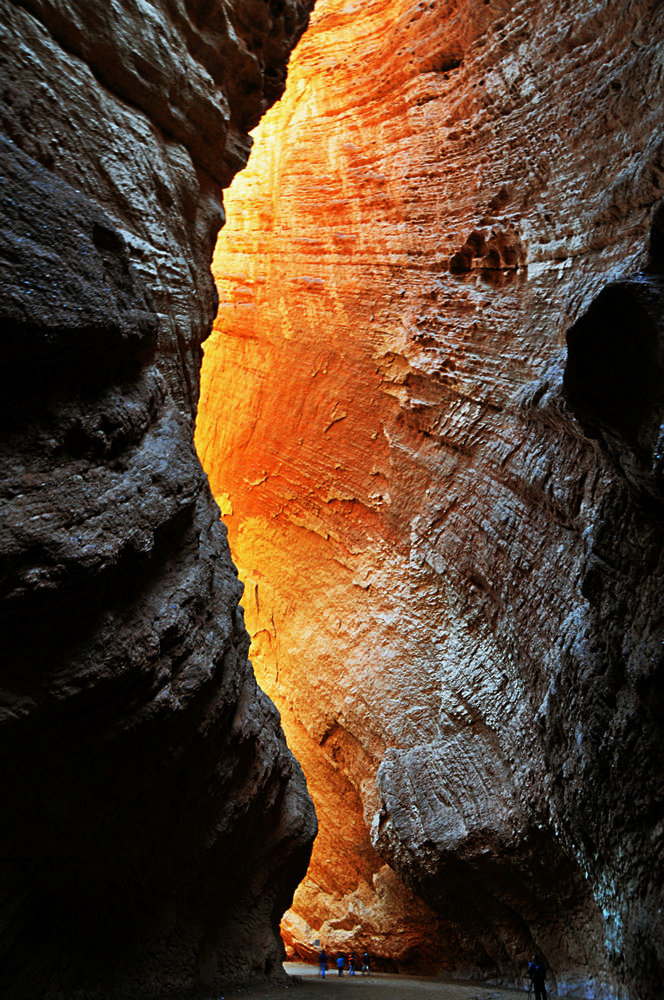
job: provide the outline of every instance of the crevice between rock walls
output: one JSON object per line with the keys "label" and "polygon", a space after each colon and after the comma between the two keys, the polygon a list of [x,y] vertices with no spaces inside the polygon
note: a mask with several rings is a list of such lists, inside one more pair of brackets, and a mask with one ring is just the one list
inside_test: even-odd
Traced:
{"label": "crevice between rock walls", "polygon": [[223,212],[220,188],[247,159],[250,128],[282,90],[289,51],[307,24],[309,2],[213,4],[164,0],[145,6],[47,2],[14,4],[0,3],[0,104],[2,173],[0,239],[2,483],[0,644],[3,652],[0,711],[0,988],[5,998],[182,996],[282,975],[278,921],[307,865],[317,823],[301,771],[286,746],[275,708],[256,687],[239,600],[242,589],[192,441],[202,341],[211,327],[217,300],[208,266]]}

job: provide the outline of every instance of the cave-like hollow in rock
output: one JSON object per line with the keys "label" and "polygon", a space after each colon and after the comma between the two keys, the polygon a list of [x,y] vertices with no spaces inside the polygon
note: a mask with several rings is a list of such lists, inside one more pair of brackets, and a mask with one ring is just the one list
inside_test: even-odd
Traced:
{"label": "cave-like hollow in rock", "polygon": [[660,996],[663,963],[662,662],[662,424],[664,378],[662,252],[664,8],[654,3],[439,0],[319,0],[310,26],[291,59],[287,92],[256,129],[252,157],[225,197],[227,218],[212,265],[221,305],[204,357],[196,441],[245,587],[243,604],[257,680],[278,707],[290,746],[304,769],[321,825],[308,873],[282,926],[291,953],[312,959],[321,942],[331,954],[368,951],[383,967],[497,976],[521,984],[527,957],[539,951],[560,996],[651,998]]}

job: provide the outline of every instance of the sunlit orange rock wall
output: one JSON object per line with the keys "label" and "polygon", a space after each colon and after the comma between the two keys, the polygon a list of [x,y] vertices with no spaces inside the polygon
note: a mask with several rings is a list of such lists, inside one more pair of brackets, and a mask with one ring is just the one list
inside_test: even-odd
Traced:
{"label": "sunlit orange rock wall", "polygon": [[[275,700],[316,801],[321,827],[308,877],[297,894],[287,934],[336,949],[358,948],[420,964],[517,976],[535,945],[549,962],[551,983],[589,995],[657,996],[661,979],[661,656],[662,484],[657,432],[662,412],[661,238],[649,236],[658,199],[664,194],[662,107],[663,11],[655,3],[390,2],[346,3],[322,0],[291,65],[287,94],[258,128],[250,165],[233,186],[213,267],[221,299],[214,335],[206,346],[197,442],[246,588],[243,600],[258,680]],[[409,889],[438,915],[426,914]]]}

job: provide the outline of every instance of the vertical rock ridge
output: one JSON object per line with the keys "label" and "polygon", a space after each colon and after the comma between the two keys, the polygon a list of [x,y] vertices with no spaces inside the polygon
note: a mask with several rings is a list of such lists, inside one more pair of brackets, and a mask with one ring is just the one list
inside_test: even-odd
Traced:
{"label": "vertical rock ridge", "polygon": [[[283,86],[288,53],[307,23],[308,2],[240,5],[159,2],[148,5],[40,2],[17,4],[0,4],[0,103],[2,175],[0,246],[2,481],[0,638],[3,650],[0,744],[3,820],[0,836],[0,981],[6,998],[195,995],[282,974],[278,921],[306,867],[316,822],[301,771],[287,749],[274,707],[256,687],[239,600],[242,590],[192,439],[202,341],[210,328],[217,300],[208,266],[223,212],[220,188],[245,161],[251,143],[247,133]],[[252,37],[242,40],[232,25],[254,22]]]}

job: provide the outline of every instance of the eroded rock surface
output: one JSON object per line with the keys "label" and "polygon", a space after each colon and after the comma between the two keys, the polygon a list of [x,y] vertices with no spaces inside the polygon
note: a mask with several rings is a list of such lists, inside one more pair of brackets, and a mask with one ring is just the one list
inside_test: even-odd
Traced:
{"label": "eroded rock surface", "polygon": [[0,254],[2,464],[0,789],[3,817],[0,835],[0,980],[3,997],[183,996],[282,972],[278,922],[307,863],[316,822],[301,771],[286,747],[275,708],[256,687],[239,600],[242,590],[192,441],[202,340],[210,329],[217,299],[208,266],[223,212],[220,188],[245,161],[250,143],[247,132],[282,89],[289,50],[306,25],[307,1],[224,3],[162,1],[141,5],[35,2],[0,4],[2,163]]}
{"label": "eroded rock surface", "polygon": [[[662,986],[662,479],[662,237],[653,214],[664,193],[662,102],[664,12],[658,4],[374,0],[363,5],[321,0],[292,64],[287,94],[259,127],[254,158],[229,195],[236,226],[223,232],[213,267],[222,300],[215,333],[207,345],[197,443],[226,518],[232,550],[247,587],[244,602],[260,684],[274,697],[310,781],[322,823],[342,807],[354,815],[313,857],[307,880],[296,896],[289,932],[347,947],[397,953],[403,926],[417,939],[418,914],[384,922],[377,876],[385,861],[442,922],[403,959],[518,978],[523,962],[536,946],[544,954],[558,989],[593,996],[657,997]],[[365,850],[367,829],[378,857]]]}

